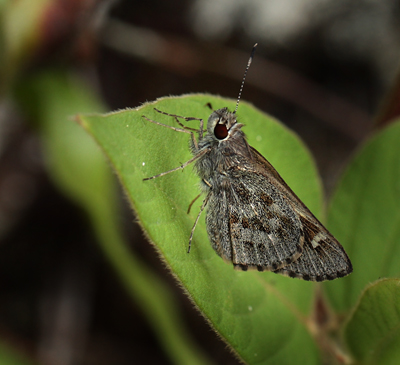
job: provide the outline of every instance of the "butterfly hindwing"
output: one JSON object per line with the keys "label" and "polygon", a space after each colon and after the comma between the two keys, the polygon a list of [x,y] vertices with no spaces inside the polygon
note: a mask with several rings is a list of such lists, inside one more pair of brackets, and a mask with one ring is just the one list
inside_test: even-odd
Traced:
{"label": "butterfly hindwing", "polygon": [[311,281],[319,281],[332,280],[336,278],[345,276],[352,272],[352,265],[346,253],[340,244],[317,220],[315,223],[316,218],[311,219],[301,216],[301,218],[305,233],[305,240],[303,253],[296,261],[276,271],[276,273]]}

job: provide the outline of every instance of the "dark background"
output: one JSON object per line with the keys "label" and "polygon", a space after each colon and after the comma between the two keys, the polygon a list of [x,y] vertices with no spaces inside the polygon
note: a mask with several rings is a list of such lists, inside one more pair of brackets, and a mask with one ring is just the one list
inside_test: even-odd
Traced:
{"label": "dark background", "polygon": [[[400,6],[398,1],[337,0],[235,1],[210,0],[188,1],[63,1],[47,3],[40,18],[41,36],[20,74],[30,74],[52,65],[63,65],[75,70],[98,92],[110,110],[134,107],[162,96],[201,92],[208,92],[236,99],[246,63],[255,42],[259,45],[241,97],[275,117],[297,132],[313,152],[328,196],[352,152],[375,130],[387,122],[393,114],[388,93],[394,87],[400,58]],[[0,336],[18,352],[43,364],[103,364],[170,363],[170,359],[160,346],[138,307],[127,294],[99,249],[84,214],[55,189],[45,171],[37,134],[15,107],[9,107],[9,99],[3,91],[1,108],[0,209]],[[205,353],[217,363],[234,364],[238,362],[184,295],[143,236],[121,193],[121,201],[125,206],[120,218],[132,249],[166,281],[179,302],[179,309],[187,326]]]}

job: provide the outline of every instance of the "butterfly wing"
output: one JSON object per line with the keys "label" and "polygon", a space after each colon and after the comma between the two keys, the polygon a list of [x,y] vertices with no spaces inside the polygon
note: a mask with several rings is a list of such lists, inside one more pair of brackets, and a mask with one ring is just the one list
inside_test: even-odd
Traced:
{"label": "butterfly wing", "polygon": [[224,260],[233,262],[234,266],[241,270],[253,269],[274,271],[287,265],[297,259],[301,253],[304,240],[301,221],[292,206],[273,183],[267,174],[260,173],[255,166],[250,165],[245,168],[236,165],[228,169],[224,173],[226,177],[212,187],[206,216],[208,234],[214,249]]}
{"label": "butterfly wing", "polygon": [[283,194],[285,198],[294,209],[301,221],[302,230],[304,233],[304,242],[303,251],[299,258],[282,268],[274,271],[277,273],[306,280],[315,281],[320,281],[331,280],[348,275],[353,271],[351,262],[342,246],[312,213],[288,186],[271,164],[260,154],[253,148],[251,148],[253,156],[260,170],[264,170],[267,175],[271,177],[276,185]]}
{"label": "butterfly wing", "polygon": [[352,265],[345,251],[338,241],[326,230],[321,230],[321,226],[316,226],[305,217],[301,217],[306,234],[303,252],[301,256],[295,261],[280,269],[274,272],[287,276],[312,281],[320,281],[331,280],[348,275],[352,272]]}
{"label": "butterfly wing", "polygon": [[342,246],[317,219],[288,186],[271,164],[253,148],[249,147],[253,158],[244,166],[239,164],[225,170],[226,179],[222,179],[220,184],[212,187],[207,213],[207,229],[213,248],[224,260],[232,262],[236,268],[243,270],[256,268],[260,271],[268,270],[277,273],[306,280],[317,281],[331,280],[352,273],[352,265]]}

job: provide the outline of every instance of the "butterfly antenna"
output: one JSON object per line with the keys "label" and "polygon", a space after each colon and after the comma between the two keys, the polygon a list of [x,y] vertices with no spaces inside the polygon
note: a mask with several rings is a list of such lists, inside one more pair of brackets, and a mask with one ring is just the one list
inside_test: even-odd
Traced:
{"label": "butterfly antenna", "polygon": [[234,111],[234,115],[235,114],[238,108],[239,103],[244,85],[244,84],[248,70],[252,62],[252,60],[254,56],[256,48],[258,44],[259,43],[255,43],[251,52],[251,54],[246,67],[242,81],[238,96],[236,107]]}

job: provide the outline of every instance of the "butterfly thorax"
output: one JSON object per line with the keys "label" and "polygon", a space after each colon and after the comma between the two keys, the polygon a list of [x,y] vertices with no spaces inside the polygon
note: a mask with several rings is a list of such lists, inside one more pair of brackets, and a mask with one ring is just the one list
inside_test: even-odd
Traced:
{"label": "butterfly thorax", "polygon": [[242,168],[252,159],[252,155],[244,133],[241,129],[243,125],[237,123],[235,114],[224,108],[213,112],[208,120],[206,135],[198,142],[198,148],[192,144],[192,152],[195,156],[205,150],[209,151],[197,160],[195,165],[197,173],[202,180],[205,181],[207,191],[210,184],[214,190],[226,183],[228,170]]}

